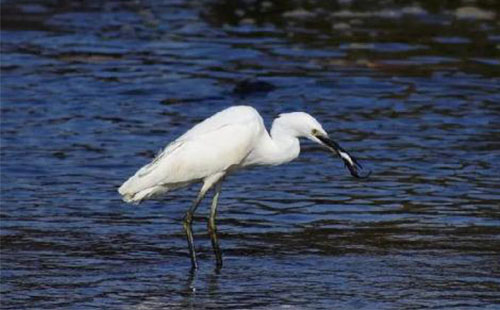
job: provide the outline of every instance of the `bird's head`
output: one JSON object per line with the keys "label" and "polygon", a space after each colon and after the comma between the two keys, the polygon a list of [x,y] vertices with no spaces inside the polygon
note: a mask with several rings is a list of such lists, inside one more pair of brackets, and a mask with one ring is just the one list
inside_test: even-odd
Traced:
{"label": "bird's head", "polygon": [[304,112],[294,112],[290,113],[281,114],[277,121],[281,123],[280,125],[296,137],[304,137],[324,146],[329,150],[341,158],[352,175],[357,178],[365,178],[370,175],[371,171],[369,171],[363,175],[359,171],[363,169],[357,160],[341,147],[338,143],[331,139],[320,123],[312,116]]}

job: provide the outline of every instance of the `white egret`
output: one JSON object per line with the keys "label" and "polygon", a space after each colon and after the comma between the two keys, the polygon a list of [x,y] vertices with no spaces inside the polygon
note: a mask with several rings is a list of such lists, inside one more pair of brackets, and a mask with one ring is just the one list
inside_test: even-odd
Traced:
{"label": "white egret", "polygon": [[215,192],[211,206],[208,228],[218,268],[222,267],[222,257],[217,239],[215,219],[222,182],[225,176],[235,171],[246,167],[258,165],[278,165],[291,161],[299,155],[300,149],[299,138],[304,137],[325,146],[341,158],[353,176],[360,178],[369,175],[362,176],[358,173],[359,163],[335,142],[330,138],[317,120],[307,113],[302,112],[284,113],[274,120],[269,134],[266,129],[262,118],[256,110],[249,106],[233,106],[219,112],[198,124],[171,143],[150,163],[141,168],[118,189],[125,202],[138,203],[144,200],[196,182],[204,182],[194,202],[185,215],[183,225],[186,233],[193,270],[197,268],[197,264],[191,227],[194,213],[208,190],[214,187]]}

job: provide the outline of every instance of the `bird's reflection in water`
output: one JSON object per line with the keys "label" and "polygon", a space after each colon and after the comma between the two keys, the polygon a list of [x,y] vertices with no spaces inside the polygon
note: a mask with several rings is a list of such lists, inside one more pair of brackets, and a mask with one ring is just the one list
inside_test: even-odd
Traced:
{"label": "bird's reflection in water", "polygon": [[221,271],[221,267],[215,267],[212,273],[208,276],[207,283],[207,287],[209,296],[213,297],[217,297],[219,294],[219,279]]}
{"label": "bird's reflection in water", "polygon": [[191,269],[186,275],[186,279],[184,287],[182,290],[183,300],[181,303],[182,308],[196,309],[196,305],[208,296],[212,299],[213,297],[217,298],[220,294],[219,280],[221,275],[221,268],[214,268],[213,271],[205,273],[199,274],[195,269]]}
{"label": "bird's reflection in water", "polygon": [[184,287],[182,290],[183,299],[181,303],[181,307],[184,309],[195,309],[196,301],[196,294],[197,292],[195,284],[196,284],[197,274],[196,270],[192,269],[187,273],[186,274],[186,279]]}
{"label": "bird's reflection in water", "polygon": [[197,274],[196,270],[192,269],[187,273],[187,276],[186,283],[184,291],[186,292],[186,295],[188,295],[192,296],[196,294],[196,288],[195,286],[196,282]]}

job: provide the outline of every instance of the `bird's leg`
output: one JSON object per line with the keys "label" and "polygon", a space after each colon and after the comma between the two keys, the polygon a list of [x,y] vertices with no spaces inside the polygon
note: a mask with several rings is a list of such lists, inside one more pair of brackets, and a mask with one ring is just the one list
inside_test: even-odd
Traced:
{"label": "bird's leg", "polygon": [[204,197],[207,191],[202,189],[190,208],[186,213],[183,221],[183,225],[185,230],[188,243],[191,261],[192,265],[192,269],[197,269],[198,267],[197,263],[192,230],[192,224],[194,212],[195,212],[201,201]]}
{"label": "bird's leg", "polygon": [[209,221],[208,222],[208,229],[210,236],[212,245],[216,258],[216,266],[219,270],[222,266],[222,256],[219,245],[217,235],[217,230],[215,220],[217,211],[218,201],[221,190],[221,182],[217,182],[215,189],[215,193],[212,201]]}

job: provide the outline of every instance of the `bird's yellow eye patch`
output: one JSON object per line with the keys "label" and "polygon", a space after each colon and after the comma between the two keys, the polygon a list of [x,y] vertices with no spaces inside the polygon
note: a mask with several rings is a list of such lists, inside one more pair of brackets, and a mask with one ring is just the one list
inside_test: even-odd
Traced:
{"label": "bird's yellow eye patch", "polygon": [[319,133],[317,129],[312,129],[311,135],[312,134],[314,136],[318,134]]}

